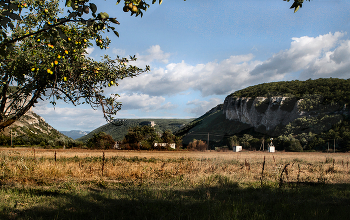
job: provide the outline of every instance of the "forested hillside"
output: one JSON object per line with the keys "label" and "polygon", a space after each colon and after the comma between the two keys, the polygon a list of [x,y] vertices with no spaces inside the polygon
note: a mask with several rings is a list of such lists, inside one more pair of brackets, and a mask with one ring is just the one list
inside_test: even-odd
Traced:
{"label": "forested hillside", "polygon": [[152,121],[155,123],[155,129],[161,132],[168,130],[174,132],[193,120],[194,119],[122,119],[118,119],[111,123],[108,123],[92,131],[88,134],[76,140],[82,141],[86,141],[90,138],[96,133],[103,132],[112,136],[115,141],[122,141],[125,136],[128,132],[128,129],[133,127],[145,125]]}
{"label": "forested hillside", "polygon": [[274,96],[295,97],[299,99],[303,98],[306,95],[313,95],[317,94],[322,96],[324,100],[323,101],[325,104],[333,102],[336,102],[340,104],[350,104],[350,79],[326,78],[319,78],[321,79],[301,81],[297,80],[291,81],[286,81],[266,83],[248,87],[244,89],[235,92],[231,94],[231,96],[238,97],[269,97]]}
{"label": "forested hillside", "polygon": [[[287,81],[267,83],[251,86],[233,93],[226,98],[223,106],[219,105],[193,121],[175,134],[183,136],[183,142],[185,145],[194,139],[209,140],[209,145],[211,149],[222,146],[230,147],[234,145],[243,145],[244,149],[259,150],[262,146],[262,142],[266,143],[270,142],[270,138],[274,138],[274,143],[277,150],[300,151],[328,150],[329,146],[332,151],[350,151],[350,111],[349,107],[350,101],[350,79],[322,78],[321,79],[301,81]],[[278,115],[285,121],[269,130],[267,128]],[[267,125],[254,127],[256,122],[262,120]],[[271,118],[266,116],[271,114]],[[296,117],[289,117],[292,115]]]}

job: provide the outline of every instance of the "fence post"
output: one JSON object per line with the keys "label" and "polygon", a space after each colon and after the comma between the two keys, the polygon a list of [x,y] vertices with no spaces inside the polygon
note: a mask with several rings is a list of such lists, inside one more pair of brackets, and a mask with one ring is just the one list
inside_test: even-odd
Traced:
{"label": "fence post", "polygon": [[54,159],[56,163],[56,154],[57,154],[55,150],[54,155]]}
{"label": "fence post", "polygon": [[263,166],[262,167],[261,180],[261,188],[263,185],[263,179],[264,175],[265,163],[265,155],[264,157]]}
{"label": "fence post", "polygon": [[104,170],[105,158],[105,154],[103,151],[102,164],[102,177],[103,175]]}

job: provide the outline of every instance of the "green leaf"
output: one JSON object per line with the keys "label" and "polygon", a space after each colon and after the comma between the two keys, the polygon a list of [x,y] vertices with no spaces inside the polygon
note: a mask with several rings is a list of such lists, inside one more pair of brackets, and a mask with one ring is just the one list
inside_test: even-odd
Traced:
{"label": "green leaf", "polygon": [[93,13],[96,13],[97,9],[97,6],[93,3],[88,4],[90,5],[90,9],[91,9]]}
{"label": "green leaf", "polygon": [[110,18],[109,20],[113,23],[117,24],[121,24],[114,18]]}
{"label": "green leaf", "polygon": [[71,0],[67,0],[65,5],[68,7],[72,7],[71,6],[72,1]]}
{"label": "green leaf", "polygon": [[117,35],[115,36],[119,37],[119,33],[116,31],[112,31]]}

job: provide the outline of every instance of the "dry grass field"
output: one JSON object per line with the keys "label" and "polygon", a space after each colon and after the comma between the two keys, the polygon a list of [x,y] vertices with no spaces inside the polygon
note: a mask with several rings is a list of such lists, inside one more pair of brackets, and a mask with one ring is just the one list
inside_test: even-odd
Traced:
{"label": "dry grass field", "polygon": [[[195,184],[213,175],[219,175],[231,181],[239,183],[252,183],[260,181],[273,183],[280,182],[281,178],[285,182],[313,182],[336,183],[350,183],[349,153],[321,153],[317,152],[305,153],[278,152],[272,153],[247,151],[238,153],[230,152],[163,151],[121,151],[113,150],[105,151],[74,149],[62,150],[54,150],[19,148],[1,148],[0,152],[2,164],[6,164],[7,175],[11,176],[10,181],[23,182],[29,182],[33,179],[43,181],[63,181],[68,178],[80,181],[99,179],[106,181],[141,181],[146,182],[159,180],[164,181],[170,181],[179,177],[191,184]],[[263,168],[264,158],[265,163]]]}
{"label": "dry grass field", "polygon": [[[124,219],[175,219],[214,219],[331,219],[335,216],[339,219],[347,215],[350,207],[350,153],[321,153],[317,152],[303,153],[278,152],[274,153],[245,151],[237,153],[233,152],[157,151],[126,151],[110,150],[106,151],[73,149],[52,150],[25,148],[0,148],[0,219],[100,219],[101,215],[106,219],[113,219],[120,215]],[[294,217],[281,212],[294,212]],[[123,206],[123,210],[112,207]],[[268,207],[273,204],[280,208]],[[200,209],[194,213],[193,208]],[[101,210],[94,209],[99,206]]]}

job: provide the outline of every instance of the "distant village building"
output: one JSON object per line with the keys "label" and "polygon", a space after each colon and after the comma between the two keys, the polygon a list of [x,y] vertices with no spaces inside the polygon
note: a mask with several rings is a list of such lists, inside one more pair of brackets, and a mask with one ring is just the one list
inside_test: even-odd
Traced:
{"label": "distant village building", "polygon": [[238,152],[242,151],[242,146],[233,146],[233,152]]}
{"label": "distant village building", "polygon": [[116,141],[114,147],[113,145],[113,149],[120,149],[119,143],[120,142]]}

